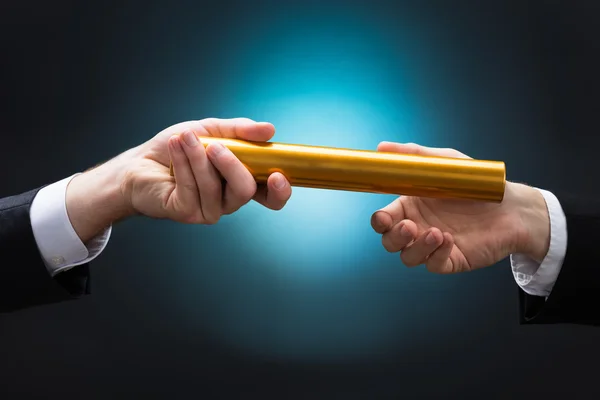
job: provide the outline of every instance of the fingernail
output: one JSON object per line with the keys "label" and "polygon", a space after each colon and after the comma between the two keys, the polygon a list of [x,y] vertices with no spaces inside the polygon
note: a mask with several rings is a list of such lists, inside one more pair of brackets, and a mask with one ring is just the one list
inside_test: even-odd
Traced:
{"label": "fingernail", "polygon": [[209,146],[210,150],[209,150],[212,154],[213,156],[217,156],[222,153],[226,150],[226,148],[223,144],[216,142],[214,143],[213,143]]}
{"label": "fingernail", "polygon": [[409,230],[406,226],[407,225],[403,225],[401,228],[400,233],[403,236],[407,237],[411,236],[411,234]]}
{"label": "fingernail", "polygon": [[172,147],[174,151],[182,151],[181,143],[178,137],[174,136],[170,141],[171,147]]}
{"label": "fingernail", "polygon": [[425,243],[429,245],[431,245],[435,243],[436,241],[435,234],[434,236],[433,232],[431,232],[426,236],[425,241]]}
{"label": "fingernail", "polygon": [[286,181],[284,177],[280,175],[276,175],[274,178],[273,187],[274,185],[275,189],[279,190],[283,189],[286,183]]}
{"label": "fingernail", "polygon": [[183,133],[183,138],[185,142],[188,146],[193,147],[198,146],[199,142],[197,137],[194,132],[188,131]]}

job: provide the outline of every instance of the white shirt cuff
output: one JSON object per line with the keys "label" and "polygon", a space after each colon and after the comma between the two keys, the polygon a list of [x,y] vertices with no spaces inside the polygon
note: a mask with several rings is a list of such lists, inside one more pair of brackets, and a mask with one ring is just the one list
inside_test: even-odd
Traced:
{"label": "white shirt cuff", "polygon": [[69,219],[66,207],[66,192],[68,184],[77,174],[45,187],[38,192],[32,203],[30,210],[30,218],[34,236],[40,253],[49,272],[52,276],[76,266],[90,262],[102,252],[108,243],[112,229],[111,225],[94,238],[84,245],[76,233]]}
{"label": "white shirt cuff", "polygon": [[550,241],[549,250],[541,264],[522,254],[515,254],[510,256],[512,271],[517,284],[527,293],[534,296],[547,297],[549,296],[558,277],[566,254],[567,246],[567,234],[566,217],[560,203],[554,194],[544,190],[538,189],[545,199],[549,214],[550,220]]}

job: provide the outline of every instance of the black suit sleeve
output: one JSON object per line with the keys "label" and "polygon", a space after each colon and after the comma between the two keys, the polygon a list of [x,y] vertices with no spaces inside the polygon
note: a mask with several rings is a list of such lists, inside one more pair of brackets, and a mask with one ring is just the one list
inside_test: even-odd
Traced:
{"label": "black suit sleeve", "polygon": [[34,237],[29,214],[30,207],[39,189],[18,195],[0,199],[0,312],[8,312],[39,305],[59,302],[80,297],[89,293],[89,266],[85,264],[60,273],[53,278],[48,272],[40,254]]}
{"label": "black suit sleeve", "polygon": [[600,264],[597,257],[600,223],[600,202],[594,201],[584,201],[573,197],[557,195],[566,217],[567,223],[567,252],[557,280],[548,299],[528,295],[519,288],[520,318],[522,324],[569,323],[591,325],[600,325]]}

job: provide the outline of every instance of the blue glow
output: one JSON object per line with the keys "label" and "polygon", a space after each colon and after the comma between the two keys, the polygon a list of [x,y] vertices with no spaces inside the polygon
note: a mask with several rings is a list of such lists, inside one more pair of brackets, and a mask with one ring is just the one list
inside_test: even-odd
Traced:
{"label": "blue glow", "polygon": [[[386,253],[377,234],[370,227],[370,214],[393,200],[394,196],[294,188],[292,199],[283,211],[269,211],[256,204],[251,204],[212,227],[175,227],[175,247],[197,247],[197,255],[178,261],[185,266],[180,275],[190,289],[179,294],[182,307],[189,307],[188,320],[214,333],[214,338],[234,348],[271,357],[318,360],[365,357],[384,353],[398,343],[396,338],[409,328],[401,318],[411,318],[410,326],[418,319],[419,311],[408,297],[415,282],[437,278],[402,268],[398,256]],[[360,13],[320,20],[296,15],[293,24],[280,23],[240,40],[222,43],[227,52],[219,61],[228,67],[227,83],[220,87],[214,108],[220,117],[244,116],[274,123],[278,131],[274,141],[373,150],[380,140],[425,142],[427,137],[419,112],[410,82],[417,72],[402,67],[408,57],[389,43],[377,26],[360,22]]]}

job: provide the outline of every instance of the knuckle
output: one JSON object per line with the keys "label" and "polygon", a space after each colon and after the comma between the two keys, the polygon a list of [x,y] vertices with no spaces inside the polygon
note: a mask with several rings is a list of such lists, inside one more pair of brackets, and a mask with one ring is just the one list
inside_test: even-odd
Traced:
{"label": "knuckle", "polygon": [[245,202],[247,202],[251,200],[255,194],[256,190],[256,188],[249,185],[250,186],[245,187],[240,193],[240,195],[241,199]]}
{"label": "knuckle", "polygon": [[220,196],[220,195],[222,191],[222,186],[220,182],[215,180],[214,181],[208,182],[204,184],[202,188],[202,192],[207,194],[206,195],[211,199]]}
{"label": "knuckle", "polygon": [[425,268],[429,271],[435,270],[438,269],[439,265],[439,263],[435,260],[431,258],[430,258],[424,262]]}
{"label": "knuckle", "polygon": [[237,117],[239,118],[234,118],[232,121],[232,131],[236,136],[239,131],[239,129],[252,124],[255,123],[254,121],[249,118],[245,117]]}
{"label": "knuckle", "polygon": [[196,191],[197,189],[197,185],[195,184],[189,183],[185,183],[181,185],[183,189],[185,189],[187,191]]}
{"label": "knuckle", "polygon": [[222,213],[224,214],[222,215],[230,215],[239,210],[239,209],[244,205],[237,202],[236,203],[232,203],[230,202],[229,204],[225,206]]}
{"label": "knuckle", "polygon": [[256,193],[257,187],[256,183],[252,181],[253,182],[248,182],[240,185],[234,189],[231,190],[235,193],[235,196],[240,202],[245,203],[249,201],[253,198]]}
{"label": "knuckle", "polygon": [[394,252],[394,250],[390,242],[389,241],[388,237],[384,236],[382,238],[382,245],[386,251],[390,252],[390,253]]}
{"label": "knuckle", "polygon": [[200,124],[206,127],[207,126],[216,125],[216,124],[218,121],[218,119],[213,117],[208,117],[210,118],[205,118],[198,121]]}
{"label": "knuckle", "polygon": [[215,157],[213,157],[213,164],[216,164],[217,169],[227,169],[227,170],[235,168],[236,164],[240,161],[229,151],[224,151],[220,153]]}
{"label": "knuckle", "polygon": [[287,202],[272,202],[270,203],[269,204],[269,208],[275,211],[279,211],[283,209],[285,207],[286,203]]}
{"label": "knuckle", "polygon": [[407,242],[404,238],[400,236],[399,232],[398,232],[393,231],[388,233],[388,242],[389,242],[391,246],[399,250],[404,248],[407,243]]}
{"label": "knuckle", "polygon": [[227,208],[223,208],[222,213],[222,215],[231,215],[235,210],[232,211],[228,206]]}
{"label": "knuckle", "polygon": [[194,211],[187,211],[182,217],[184,223],[189,224],[196,224],[201,223],[202,219],[202,217],[198,212]]}
{"label": "knuckle", "polygon": [[427,263],[425,266],[428,272],[435,273],[439,273],[440,271],[440,269],[438,265],[430,263]]}
{"label": "knuckle", "polygon": [[234,120],[231,129],[231,131],[234,137],[238,137],[239,135],[238,129],[239,127],[239,120]]}
{"label": "knuckle", "polygon": [[409,253],[408,256],[405,252],[401,252],[400,256],[402,263],[408,267],[414,267],[418,265],[420,264],[418,263],[416,263],[413,257],[411,257]]}
{"label": "knuckle", "polygon": [[210,215],[205,217],[204,223],[207,225],[214,225],[218,223],[220,219],[220,215],[216,214],[214,215]]}

